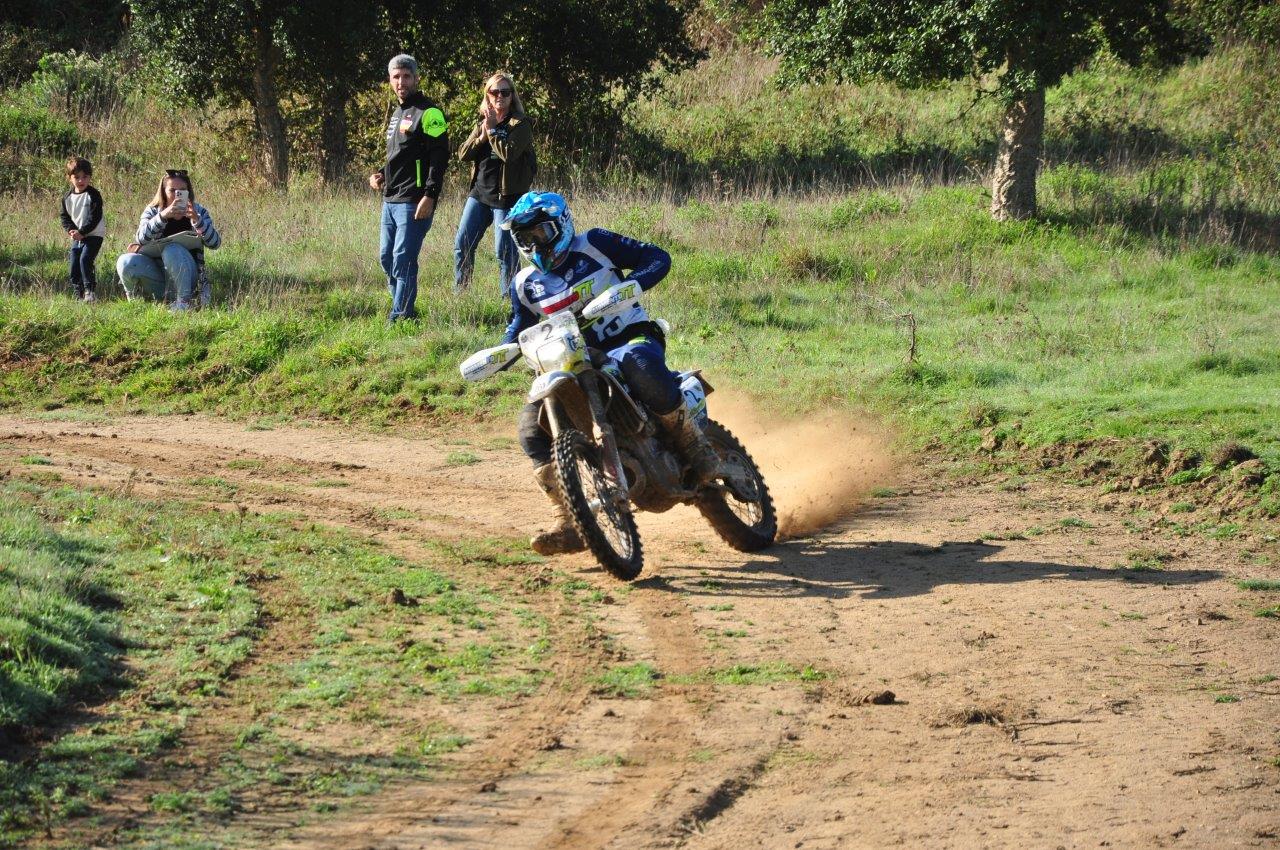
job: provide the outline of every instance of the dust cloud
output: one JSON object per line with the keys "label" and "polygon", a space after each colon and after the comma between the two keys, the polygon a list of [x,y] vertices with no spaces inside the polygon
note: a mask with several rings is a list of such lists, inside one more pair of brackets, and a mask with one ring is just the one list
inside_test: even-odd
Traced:
{"label": "dust cloud", "polygon": [[852,413],[826,412],[799,417],[789,417],[764,411],[743,394],[730,390],[718,390],[708,399],[711,416],[735,433],[757,462],[772,493],[778,513],[780,538],[796,537],[817,530],[852,512],[873,488],[893,480],[894,466],[887,434],[869,417],[861,418]]}

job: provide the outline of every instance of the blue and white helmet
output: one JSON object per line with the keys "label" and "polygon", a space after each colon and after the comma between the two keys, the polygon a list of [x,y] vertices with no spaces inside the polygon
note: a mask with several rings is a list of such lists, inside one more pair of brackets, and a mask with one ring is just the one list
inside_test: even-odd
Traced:
{"label": "blue and white helmet", "polygon": [[574,224],[565,199],[557,193],[530,191],[519,198],[508,213],[502,227],[510,231],[520,253],[542,272],[548,272],[564,259],[575,236]]}

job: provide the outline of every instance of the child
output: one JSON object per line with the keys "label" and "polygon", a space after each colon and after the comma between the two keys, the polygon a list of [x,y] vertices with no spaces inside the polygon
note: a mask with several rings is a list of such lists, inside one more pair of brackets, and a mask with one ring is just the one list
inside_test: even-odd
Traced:
{"label": "child", "polygon": [[77,299],[87,302],[96,301],[95,261],[105,235],[102,196],[90,183],[93,169],[89,160],[79,157],[71,157],[66,161],[65,170],[71,188],[63,195],[60,206],[60,215],[62,226],[72,240],[69,255],[70,282]]}

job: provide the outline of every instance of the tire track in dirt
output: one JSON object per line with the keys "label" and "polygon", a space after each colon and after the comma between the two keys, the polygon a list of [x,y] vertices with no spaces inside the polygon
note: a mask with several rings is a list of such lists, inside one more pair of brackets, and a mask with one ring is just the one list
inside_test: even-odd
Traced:
{"label": "tire track in dirt", "polygon": [[[475,506],[498,504],[479,497],[450,505],[455,511],[431,517],[425,530],[416,522],[377,522],[369,506],[400,505],[388,475],[373,475],[369,489],[334,490],[298,488],[293,483],[347,462],[327,460],[328,451],[302,450],[291,443],[284,462],[313,464],[315,468],[287,473],[283,479],[267,478],[254,469],[228,468],[226,463],[251,457],[278,462],[282,458],[259,440],[256,452],[227,447],[227,429],[216,425],[217,439],[206,428],[201,445],[191,445],[185,436],[166,436],[169,421],[133,422],[142,433],[133,436],[110,430],[63,430],[27,425],[0,435],[5,442],[48,455],[54,464],[44,467],[80,484],[129,490],[154,498],[191,498],[190,480],[213,473],[243,489],[225,504],[270,510],[301,509],[310,521],[323,522],[371,536],[391,552],[411,560],[427,555],[413,535],[475,536],[475,525],[489,519],[487,534],[511,531],[501,516],[484,516]],[[381,814],[362,822],[322,828],[314,845],[304,838],[294,846],[366,846],[371,835],[394,834],[404,828],[404,812],[442,809],[474,794],[476,788],[502,779],[582,710],[589,697],[588,673],[602,664],[602,649],[580,634],[567,634],[571,619],[560,616],[560,601],[531,594],[523,600],[546,617],[558,660],[549,682],[501,722],[484,741],[452,757],[449,769],[458,779],[399,788],[380,799]],[[186,749],[198,753],[194,768],[215,766],[245,719],[224,710],[203,712],[184,735]],[[303,623],[276,620],[243,670],[241,676],[308,651],[310,636]],[[120,789],[120,805],[105,813],[115,826],[145,815],[147,798],[156,790],[173,791],[173,775],[143,778]],[[281,808],[263,802],[254,816],[242,818],[242,825],[267,835],[289,826]],[[295,637],[291,646],[277,644],[283,628]],[[491,578],[472,568],[469,578],[480,581]],[[415,478],[418,483],[440,473],[433,471]],[[234,694],[218,703],[233,704]]]}
{"label": "tire track in dirt", "polygon": [[[157,498],[200,496],[198,481],[215,479],[233,486],[235,493],[211,491],[215,504],[257,510],[301,510],[307,518],[368,533],[395,553],[411,559],[423,553],[408,534],[475,536],[477,525],[487,533],[510,534],[509,513],[494,496],[510,489],[530,491],[521,460],[499,453],[517,473],[462,474],[443,463],[445,451],[419,448],[424,464],[393,472],[354,445],[343,450],[287,432],[284,440],[205,420],[142,419],[118,427],[70,428],[58,423],[3,421],[2,441],[50,456],[59,475],[83,485],[118,488]],[[476,792],[516,778],[545,743],[572,734],[588,749],[597,717],[583,718],[585,708],[615,701],[594,699],[586,682],[589,671],[600,665],[599,652],[565,651],[551,681],[489,740],[452,762],[453,779],[398,788],[380,797],[372,812],[298,834],[291,847],[387,847],[429,846],[447,835],[487,833],[494,846],[602,847],[615,833],[640,822],[650,799],[667,794],[689,772],[681,760],[698,743],[691,727],[713,705],[710,687],[694,684],[664,689],[656,699],[623,701],[606,710],[615,718],[607,744],[623,762],[608,784],[583,784],[570,774],[554,820],[538,816],[547,776],[528,771],[522,779],[541,792],[507,796],[500,820],[511,827],[504,832],[485,810],[492,792]],[[678,596],[641,586],[610,625],[618,642],[666,673],[693,674],[705,664],[688,608]],[[211,770],[234,736],[237,715],[219,712],[220,719],[198,720],[183,738],[189,748],[199,748],[199,764]],[[139,780],[121,794],[120,822],[140,815],[150,794],[174,777]],[[264,835],[285,827],[286,808],[263,803],[241,824]],[[430,504],[432,515],[412,522],[379,520],[377,510]],[[254,655],[245,671],[288,661],[287,647]],[[307,485],[326,474],[354,480],[356,486],[333,489]],[[699,805],[695,797],[665,819],[673,821]],[[455,494],[443,505],[438,496],[444,488]],[[590,570],[593,565],[583,555],[575,565]],[[557,644],[567,648],[572,640],[559,633]],[[535,491],[519,494],[539,505]],[[307,631],[293,623],[295,636]]]}

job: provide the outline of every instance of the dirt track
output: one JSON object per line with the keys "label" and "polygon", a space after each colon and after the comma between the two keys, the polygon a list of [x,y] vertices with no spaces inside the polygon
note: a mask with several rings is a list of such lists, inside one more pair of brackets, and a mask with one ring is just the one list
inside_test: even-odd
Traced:
{"label": "dirt track", "polygon": [[[537,847],[927,847],[1275,846],[1280,830],[1280,681],[1277,621],[1258,617],[1232,579],[1275,575],[1247,561],[1246,544],[1147,537],[1087,490],[957,485],[929,470],[891,471],[875,438],[833,419],[803,429],[753,424],[746,408],[729,406],[727,417],[760,460],[796,530],[823,519],[874,485],[895,486],[899,496],[867,499],[854,515],[756,556],[741,556],[718,543],[695,514],[681,510],[641,520],[648,556],[646,574],[601,624],[628,654],[671,676],[737,663],[783,661],[824,672],[826,679],[754,686],[662,685],[649,699],[607,700],[581,686],[568,655],[556,683],[491,726],[449,781],[394,789],[340,822],[274,833],[266,844],[298,848]],[[237,502],[251,509],[291,510],[372,533],[403,551],[415,537],[527,534],[543,510],[518,449],[469,434],[480,463],[451,467],[444,437],[389,437],[329,428],[276,428],[265,431],[204,419],[154,418],[87,424],[2,417],[2,445],[50,458],[65,480],[197,497],[187,481],[214,474],[242,487]],[[1159,572],[1117,569],[1131,551],[1151,546],[1172,557]],[[621,756],[607,771],[575,768],[570,754],[609,751]],[[615,585],[583,555],[558,564],[607,589]],[[387,508],[411,509],[419,520],[385,520]],[[866,697],[889,689],[893,704],[867,704]],[[315,486],[319,477],[342,480],[344,487]]]}

